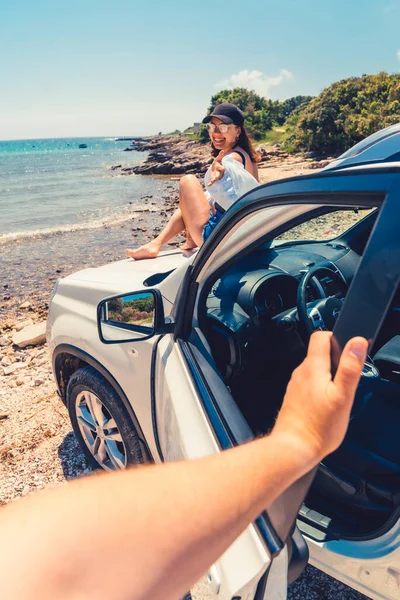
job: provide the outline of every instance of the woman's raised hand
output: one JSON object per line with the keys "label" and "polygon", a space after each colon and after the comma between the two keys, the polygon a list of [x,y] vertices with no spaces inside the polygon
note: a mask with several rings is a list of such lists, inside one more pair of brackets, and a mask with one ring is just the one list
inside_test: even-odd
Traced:
{"label": "woman's raised hand", "polygon": [[214,183],[223,177],[224,173],[225,173],[225,169],[222,164],[222,159],[225,153],[222,149],[214,160],[211,166],[210,175],[210,180],[207,187],[209,187]]}

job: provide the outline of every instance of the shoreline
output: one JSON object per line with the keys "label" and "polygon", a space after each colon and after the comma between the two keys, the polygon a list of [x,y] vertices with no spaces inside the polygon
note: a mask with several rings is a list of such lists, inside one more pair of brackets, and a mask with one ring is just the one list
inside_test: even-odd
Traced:
{"label": "shoreline", "polygon": [[[1,246],[2,260],[2,270],[0,324],[0,337],[4,321],[26,315],[26,310],[20,310],[19,306],[25,302],[30,302],[30,312],[39,312],[42,316],[47,311],[49,298],[56,279],[85,268],[94,267],[126,258],[125,248],[143,244],[157,235],[160,227],[164,225],[175,208],[177,200],[177,182],[169,182],[169,187],[162,186],[162,195],[156,199],[144,198],[140,199],[140,207],[132,206],[132,213],[115,223],[88,228],[83,228],[33,236],[13,240]],[[180,244],[184,238],[172,244]]]}

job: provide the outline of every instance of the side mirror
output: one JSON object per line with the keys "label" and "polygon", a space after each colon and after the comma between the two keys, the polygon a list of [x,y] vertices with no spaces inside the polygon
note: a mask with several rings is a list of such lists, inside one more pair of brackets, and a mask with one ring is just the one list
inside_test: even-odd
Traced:
{"label": "side mirror", "polygon": [[164,315],[162,297],[158,290],[145,290],[147,291],[136,292],[110,297],[102,300],[99,304],[97,310],[97,316],[99,336],[102,342],[107,344],[146,340],[158,333],[164,333],[173,328],[164,323]]}

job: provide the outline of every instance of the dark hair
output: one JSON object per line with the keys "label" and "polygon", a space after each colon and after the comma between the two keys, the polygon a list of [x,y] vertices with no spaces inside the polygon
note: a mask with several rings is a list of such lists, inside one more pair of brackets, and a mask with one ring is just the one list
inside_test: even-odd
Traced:
{"label": "dark hair", "polygon": [[[252,162],[255,163],[259,162],[260,158],[259,153],[255,150],[250,136],[245,129],[244,126],[239,125],[240,129],[240,133],[239,137],[235,146],[240,146],[249,156]],[[211,141],[212,155],[214,157],[218,155],[220,151],[215,148]]]}

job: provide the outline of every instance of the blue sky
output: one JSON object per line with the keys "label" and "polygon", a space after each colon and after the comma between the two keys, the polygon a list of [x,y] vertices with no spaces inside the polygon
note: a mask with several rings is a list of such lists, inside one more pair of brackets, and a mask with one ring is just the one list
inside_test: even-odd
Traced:
{"label": "blue sky", "polygon": [[223,87],[244,86],[275,99],[282,99],[299,94],[317,94],[329,84],[343,78],[386,70],[391,73],[400,71],[400,0],[258,0],[252,3],[241,0],[154,0],[150,1],[124,0],[15,0],[0,0],[0,139],[36,138],[45,137],[142,135],[185,128],[205,115],[211,96]]}

